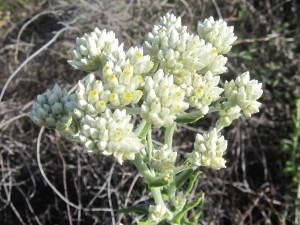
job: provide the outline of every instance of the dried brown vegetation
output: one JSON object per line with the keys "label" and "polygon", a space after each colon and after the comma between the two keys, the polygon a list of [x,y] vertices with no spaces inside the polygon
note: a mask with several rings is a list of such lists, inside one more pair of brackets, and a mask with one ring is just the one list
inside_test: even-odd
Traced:
{"label": "dried brown vegetation", "polygon": [[[152,201],[135,169],[128,164],[121,166],[112,159],[101,155],[89,155],[81,152],[82,148],[67,141],[58,133],[52,130],[46,130],[42,138],[40,156],[41,164],[48,178],[65,199],[60,198],[46,182],[42,176],[37,162],[36,147],[39,129],[26,115],[35,96],[57,83],[69,88],[84,76],[82,72],[73,70],[66,62],[70,51],[74,46],[75,37],[90,31],[96,26],[102,29],[113,30],[126,47],[141,44],[145,36],[161,15],[170,12],[182,17],[183,23],[189,26],[192,32],[196,27],[196,21],[203,20],[211,15],[217,18],[222,16],[229,24],[234,25],[238,40],[229,56],[229,70],[227,79],[249,69],[253,77],[263,82],[264,90],[261,112],[250,119],[240,119],[224,132],[230,144],[226,155],[228,168],[217,171],[204,169],[194,193],[202,189],[206,194],[204,213],[198,224],[292,224],[294,204],[285,196],[295,196],[294,190],[290,189],[291,178],[280,175],[287,155],[280,145],[280,140],[287,137],[291,131],[291,114],[294,110],[293,103],[300,90],[300,72],[299,35],[300,3],[296,0],[269,0],[263,1],[247,0],[153,0],[90,0],[82,1],[44,0],[40,1],[26,0],[0,2],[0,87],[2,91],[7,80],[11,78],[0,105],[0,224],[120,224],[133,224],[134,214],[122,215],[112,210],[134,205],[147,205]],[[191,150],[195,131],[207,130],[215,119],[213,114],[208,120],[198,122],[190,126],[180,126],[176,140],[176,148],[181,155]],[[160,139],[158,130],[156,136],[158,145]],[[52,44],[45,50],[46,43]]]}

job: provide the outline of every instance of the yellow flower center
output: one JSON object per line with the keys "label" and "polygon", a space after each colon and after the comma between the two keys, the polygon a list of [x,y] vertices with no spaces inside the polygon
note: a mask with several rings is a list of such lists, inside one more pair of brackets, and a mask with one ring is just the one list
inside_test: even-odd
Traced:
{"label": "yellow flower center", "polygon": [[137,90],[137,94],[140,96],[144,95],[142,94],[144,93],[140,90]]}
{"label": "yellow flower center", "polygon": [[115,77],[115,75],[109,75],[108,78],[109,80],[113,80]]}
{"label": "yellow flower center", "polygon": [[106,105],[104,101],[99,101],[98,104],[100,107],[104,107]]}
{"label": "yellow flower center", "polygon": [[103,69],[103,71],[106,71],[111,68],[107,66],[106,65]]}
{"label": "yellow flower center", "polygon": [[132,94],[128,92],[124,94],[124,97],[127,99],[132,99]]}
{"label": "yellow flower center", "polygon": [[202,93],[202,89],[200,88],[196,88],[195,91],[197,93]]}
{"label": "yellow flower center", "polygon": [[138,52],[136,52],[135,55],[137,57],[142,57],[142,54]]}
{"label": "yellow flower center", "polygon": [[89,94],[92,96],[93,96],[97,95],[97,91],[95,90],[91,90]]}
{"label": "yellow flower center", "polygon": [[130,71],[126,70],[123,72],[126,76],[129,76],[131,74]]}

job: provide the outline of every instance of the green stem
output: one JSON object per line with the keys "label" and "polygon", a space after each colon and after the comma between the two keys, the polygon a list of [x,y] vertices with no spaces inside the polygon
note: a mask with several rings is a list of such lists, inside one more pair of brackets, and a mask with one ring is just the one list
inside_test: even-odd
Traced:
{"label": "green stem", "polygon": [[146,121],[144,120],[142,120],[135,130],[134,133],[136,136],[139,136],[142,132],[146,124]]}
{"label": "green stem", "polygon": [[141,154],[139,153],[138,152],[135,156],[135,159],[132,161],[139,171],[146,181],[153,181],[151,180],[155,179],[155,177],[151,172],[146,164],[142,158]]}
{"label": "green stem", "polygon": [[151,129],[150,129],[147,134],[147,148],[148,160],[150,163],[152,156],[153,145],[152,142],[152,133]]}
{"label": "green stem", "polygon": [[151,188],[151,190],[154,200],[157,206],[158,205],[165,206],[165,204],[162,196],[161,191],[159,187],[153,187],[155,188]]}
{"label": "green stem", "polygon": [[150,188],[153,187],[158,187],[167,185],[168,182],[162,177],[156,177],[154,173],[150,171],[150,170],[147,165],[144,161],[140,153],[138,153],[135,155],[135,159],[132,161],[133,163],[137,168],[140,173],[143,177],[145,181],[145,182]]}
{"label": "green stem", "polygon": [[165,137],[164,143],[167,144],[169,148],[172,148],[172,145],[173,135],[176,128],[176,123],[174,122],[170,127],[166,128]]}
{"label": "green stem", "polygon": [[[299,224],[300,220],[300,209],[299,204],[298,206],[296,201],[295,217],[295,224]],[[300,182],[298,182],[297,198],[298,202],[300,199]]]}

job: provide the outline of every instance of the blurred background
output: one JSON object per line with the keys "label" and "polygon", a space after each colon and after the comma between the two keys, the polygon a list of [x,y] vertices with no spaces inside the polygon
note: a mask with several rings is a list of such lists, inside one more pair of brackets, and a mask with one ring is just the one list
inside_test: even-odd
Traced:
{"label": "blurred background", "polygon": [[[296,214],[299,209],[300,189],[300,149],[298,141],[300,134],[300,99],[297,107],[296,102],[300,95],[300,22],[300,2],[296,0],[123,0],[0,0],[0,86],[1,92],[7,79],[11,79],[0,105],[0,224],[6,225],[27,224],[134,224],[135,214],[124,215],[112,210],[134,205],[147,206],[153,201],[145,189],[135,168],[127,163],[121,166],[112,159],[101,155],[89,155],[81,152],[82,147],[69,142],[56,131],[46,130],[42,138],[41,149],[41,163],[48,178],[66,200],[63,200],[52,190],[41,175],[36,158],[36,146],[39,128],[26,116],[37,94],[43,93],[57,83],[69,89],[85,76],[85,73],[73,69],[67,62],[75,45],[75,38],[91,31],[95,28],[112,30],[127,49],[131,46],[141,46],[147,34],[163,15],[169,12],[182,17],[182,23],[188,26],[191,33],[196,31],[197,22],[212,16],[216,19],[222,18],[233,27],[238,38],[228,56],[228,73],[222,75],[223,80],[233,78],[245,71],[250,71],[251,77],[263,83],[264,94],[260,100],[262,104],[260,111],[251,118],[241,118],[223,131],[229,145],[225,156],[228,168],[216,171],[201,168],[202,173],[192,195],[203,190],[206,194],[204,210],[199,224],[298,224]],[[192,151],[195,133],[209,130],[216,123],[217,115],[213,114],[193,124],[180,125],[176,135],[175,148],[181,157],[187,152]],[[157,129],[154,136],[157,146],[161,144],[162,137]],[[41,48],[46,50],[34,54]],[[15,73],[21,65],[22,69]],[[45,48],[48,43],[51,47]]]}

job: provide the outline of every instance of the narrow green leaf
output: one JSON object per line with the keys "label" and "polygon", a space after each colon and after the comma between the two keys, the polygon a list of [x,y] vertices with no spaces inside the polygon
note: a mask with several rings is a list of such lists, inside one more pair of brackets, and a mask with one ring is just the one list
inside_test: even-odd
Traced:
{"label": "narrow green leaf", "polygon": [[133,207],[129,207],[121,209],[116,210],[117,212],[126,214],[130,213],[135,212],[141,213],[148,214],[148,210],[145,208],[138,206],[131,206]]}
{"label": "narrow green leaf", "polygon": [[176,188],[180,188],[186,181],[187,180],[189,179],[192,174],[193,174],[194,170],[191,169],[187,169],[189,170],[186,170],[181,173],[175,177],[175,184]]}
{"label": "narrow green leaf", "polygon": [[198,120],[204,117],[204,115],[199,111],[195,111],[197,112],[186,113],[178,115],[176,119],[174,120],[178,123],[182,123],[184,124],[196,122]]}

